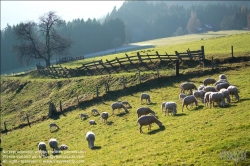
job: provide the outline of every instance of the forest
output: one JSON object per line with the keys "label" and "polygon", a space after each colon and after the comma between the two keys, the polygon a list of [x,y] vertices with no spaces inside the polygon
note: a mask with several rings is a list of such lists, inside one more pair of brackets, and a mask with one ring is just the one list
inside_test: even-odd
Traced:
{"label": "forest", "polygon": [[[58,33],[63,36],[71,38],[74,41],[68,57],[73,57],[118,47],[126,44],[148,40],[188,34],[201,33],[208,31],[250,29],[250,3],[246,1],[190,1],[192,2],[184,1],[160,1],[156,2],[146,1],[125,1],[119,9],[114,8],[110,13],[107,13],[106,17],[101,19],[97,18],[85,20],[81,18],[76,18],[68,22],[64,21],[64,24],[57,29]],[[11,26],[9,24],[5,29],[1,30],[1,74],[12,69],[21,67],[29,64],[24,61],[20,61],[13,50],[13,45],[15,45],[19,42],[13,32],[14,28],[19,26],[19,24]],[[33,64],[39,62],[39,58],[38,60],[33,60]],[[57,57],[53,57],[53,59],[57,59],[61,56],[59,54]]]}

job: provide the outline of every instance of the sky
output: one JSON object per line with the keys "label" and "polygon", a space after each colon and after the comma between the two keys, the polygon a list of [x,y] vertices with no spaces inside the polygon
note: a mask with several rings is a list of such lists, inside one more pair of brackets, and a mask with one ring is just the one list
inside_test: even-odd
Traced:
{"label": "sky", "polygon": [[39,17],[50,11],[55,11],[57,15],[67,22],[77,18],[84,19],[85,21],[89,18],[91,19],[95,18],[97,19],[102,18],[113,10],[115,5],[117,10],[121,7],[124,1],[67,1],[5,1],[1,1],[1,30],[5,28],[8,24],[11,26],[18,24],[22,22],[33,21],[38,23]]}

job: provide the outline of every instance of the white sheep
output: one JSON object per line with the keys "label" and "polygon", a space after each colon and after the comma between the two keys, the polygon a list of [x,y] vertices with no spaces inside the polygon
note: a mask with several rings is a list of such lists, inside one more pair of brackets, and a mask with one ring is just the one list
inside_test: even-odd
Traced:
{"label": "white sheep", "polygon": [[137,112],[138,116],[138,118],[143,115],[146,115],[150,113],[154,115],[155,115],[155,112],[151,109],[148,107],[142,107],[138,108],[136,112]]}
{"label": "white sheep", "polygon": [[216,87],[210,86],[205,86],[203,89],[203,91],[208,92],[216,92],[218,91],[214,88]]}
{"label": "white sheep", "polygon": [[140,97],[141,103],[142,105],[142,101],[145,99],[149,105],[151,103],[150,96],[150,95],[146,93],[142,93]]}
{"label": "white sheep", "polygon": [[58,125],[55,123],[51,123],[50,122],[49,127],[51,133],[51,128],[54,127],[56,127],[58,131],[58,129],[60,129]]}
{"label": "white sheep", "polygon": [[39,151],[41,151],[41,156],[48,156],[48,151],[47,151],[45,142],[39,142],[38,147]]}
{"label": "white sheep", "polygon": [[206,92],[204,96],[204,100],[203,100],[205,105],[208,106],[209,100],[209,95],[213,92]]}
{"label": "white sheep", "polygon": [[238,101],[240,101],[240,96],[239,98],[238,90],[236,86],[231,86],[233,85],[230,86],[227,88],[229,92],[232,96],[232,99],[234,95],[236,97],[234,98]]}
{"label": "white sheep", "polygon": [[217,81],[213,78],[206,78],[203,82],[204,85],[206,86],[210,84],[213,84]]}
{"label": "white sheep", "polygon": [[52,138],[49,140],[49,144],[50,148],[52,148],[54,153],[59,153],[58,142],[56,139]]}
{"label": "white sheep", "polygon": [[219,107],[221,102],[222,103],[222,107],[226,106],[225,105],[225,103],[224,94],[220,92],[214,92],[210,94],[209,97],[210,109],[213,104],[213,108],[214,106],[214,102],[217,102]]}
{"label": "white sheep", "polygon": [[132,107],[128,101],[122,101],[121,103],[128,108],[132,108]]}
{"label": "white sheep", "polygon": [[68,148],[68,146],[64,144],[62,144],[59,149],[62,150],[67,150]]}
{"label": "white sheep", "polygon": [[226,83],[224,82],[230,83],[226,80],[228,79],[220,79],[214,83],[215,86],[220,83]]}
{"label": "white sheep", "polygon": [[89,131],[87,132],[85,137],[88,142],[88,147],[91,149],[95,148],[94,147],[95,138],[95,134],[93,132]]}
{"label": "white sheep", "polygon": [[216,85],[216,90],[219,91],[221,90],[219,89],[225,88],[226,89],[231,85],[227,82],[223,82],[225,83],[220,83]]}
{"label": "white sheep", "polygon": [[227,78],[225,74],[221,74],[220,76],[219,74],[219,79],[227,79]]}
{"label": "white sheep", "polygon": [[204,90],[202,89],[206,86],[204,85],[199,85],[198,90]]}
{"label": "white sheep", "polygon": [[193,104],[194,102],[196,106],[198,106],[198,102],[196,98],[194,97],[196,96],[191,95],[190,96],[186,96],[183,100],[182,107],[182,111],[183,113],[183,109],[186,104],[186,108],[189,110],[187,106]]}
{"label": "white sheep", "polygon": [[96,124],[95,120],[90,120],[89,123],[91,125],[96,125]]}
{"label": "white sheep", "polygon": [[162,124],[155,116],[151,115],[146,115],[139,117],[137,121],[140,125],[140,129],[139,127],[140,133],[143,133],[142,128],[142,126],[149,125],[148,130],[151,130],[151,124],[154,123],[156,123],[160,128],[162,125]]}
{"label": "white sheep", "polygon": [[100,114],[96,108],[93,108],[91,111],[91,115],[99,115]]}
{"label": "white sheep", "polygon": [[198,101],[199,97],[204,104],[204,96],[206,92],[202,90],[194,90],[193,92],[193,96],[195,96]]}
{"label": "white sheep", "polygon": [[122,108],[126,111],[124,112],[128,112],[127,108],[120,102],[115,102],[111,105],[112,111],[112,116],[114,114],[114,110],[117,109],[118,109],[118,111],[119,113],[121,108]]}
{"label": "white sheep", "polygon": [[[164,104],[165,108],[165,117],[167,112],[168,114],[169,116],[169,113],[173,113],[171,114],[175,116],[177,113],[177,104],[175,102],[171,101],[167,102],[163,102],[166,104]],[[162,104],[163,106],[163,103]]]}
{"label": "white sheep", "polygon": [[83,113],[82,113],[80,114],[79,114],[81,121],[83,118],[86,119],[88,118],[88,115]]}
{"label": "white sheep", "polygon": [[107,123],[107,120],[109,116],[108,112],[102,112],[101,117],[101,119],[105,122],[103,123]]}
{"label": "white sheep", "polygon": [[197,88],[193,82],[184,82],[186,83],[182,83],[180,86],[181,90],[181,93],[184,93],[184,95],[186,90],[190,90],[191,95],[192,93],[192,89],[198,90],[197,89]]}
{"label": "white sheep", "polygon": [[187,95],[182,93],[180,94],[179,95],[179,101],[182,102],[183,100]]}
{"label": "white sheep", "polygon": [[223,93],[225,99],[226,97],[227,100],[228,105],[229,104],[231,100],[230,95],[230,93],[228,89],[222,88],[222,90],[221,88],[219,92]]}

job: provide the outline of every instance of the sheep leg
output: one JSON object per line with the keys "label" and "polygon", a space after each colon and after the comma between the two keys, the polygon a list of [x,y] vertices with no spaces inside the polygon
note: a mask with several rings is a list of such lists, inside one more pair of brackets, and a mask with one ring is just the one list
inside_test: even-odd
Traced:
{"label": "sheep leg", "polygon": [[141,125],[139,129],[141,134],[142,132],[143,134],[142,127],[142,126]]}
{"label": "sheep leg", "polygon": [[188,106],[188,105],[186,105],[186,107],[189,111]]}

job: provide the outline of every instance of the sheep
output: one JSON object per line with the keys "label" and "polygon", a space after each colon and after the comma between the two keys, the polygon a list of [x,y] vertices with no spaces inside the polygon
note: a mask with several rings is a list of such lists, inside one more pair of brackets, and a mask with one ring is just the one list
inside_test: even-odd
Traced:
{"label": "sheep", "polygon": [[111,105],[112,111],[112,116],[114,114],[114,110],[117,109],[118,109],[118,113],[121,107],[122,108],[126,111],[124,112],[128,112],[127,108],[120,102],[115,102]]}
{"label": "sheep", "polygon": [[229,104],[231,100],[230,95],[230,93],[228,89],[222,88],[222,90],[221,88],[219,92],[223,93],[225,99],[226,97],[227,100],[228,105]]}
{"label": "sheep", "polygon": [[136,112],[137,112],[138,116],[138,118],[143,115],[146,115],[150,113],[154,115],[155,115],[155,112],[148,107],[141,107],[139,108],[138,108]]}
{"label": "sheep", "polygon": [[222,107],[226,106],[225,105],[225,101],[223,93],[219,92],[214,92],[210,94],[209,97],[210,109],[213,104],[214,107],[214,102],[217,102],[220,107],[220,103],[222,103]]}
{"label": "sheep", "polygon": [[151,115],[146,115],[139,117],[137,121],[140,125],[140,129],[139,127],[140,133],[143,133],[142,128],[142,126],[149,125],[148,130],[151,130],[151,124],[154,123],[156,123],[160,128],[162,125],[162,124],[155,116]]}
{"label": "sheep", "polygon": [[143,99],[145,99],[149,105],[151,103],[150,96],[150,95],[146,93],[142,93],[140,97],[141,103],[142,104]]}
{"label": "sheep", "polygon": [[205,105],[208,106],[209,100],[209,95],[214,92],[206,92],[204,96],[204,100],[203,100]]}
{"label": "sheep", "polygon": [[227,78],[225,74],[221,74],[220,76],[219,74],[219,79],[227,79]]}
{"label": "sheep", "polygon": [[50,122],[49,127],[51,133],[51,128],[53,127],[57,127],[55,128],[60,129],[58,125],[55,123],[51,123]]}
{"label": "sheep", "polygon": [[194,91],[193,92],[193,96],[195,96],[198,101],[199,97],[204,104],[204,96],[206,92],[202,90],[196,90]]}
{"label": "sheep", "polygon": [[121,103],[128,108],[132,108],[128,101],[122,101]]}
{"label": "sheep", "polygon": [[206,78],[203,82],[204,85],[206,86],[210,84],[213,84],[217,81],[213,78]]}
{"label": "sheep", "polygon": [[91,125],[96,125],[96,124],[95,120],[90,120],[89,123]]}
{"label": "sheep", "polygon": [[216,85],[216,90],[219,91],[221,90],[219,89],[225,88],[226,89],[231,85],[227,82],[223,82],[225,83],[220,83]]}
{"label": "sheep", "polygon": [[96,108],[93,108],[91,111],[91,115],[99,115],[100,114]]}
{"label": "sheep", "polygon": [[80,114],[79,114],[81,121],[83,118],[86,119],[88,118],[88,115],[83,113],[82,113]]}
{"label": "sheep", "polygon": [[182,93],[180,94],[179,95],[179,101],[182,102],[183,100],[187,95]]}
{"label": "sheep", "polygon": [[214,88],[216,87],[210,86],[205,86],[203,89],[203,91],[208,92],[216,92],[218,91]]}
{"label": "sheep", "polygon": [[206,86],[204,85],[199,85],[198,90],[204,90],[202,89]]}
{"label": "sheep", "polygon": [[182,111],[183,113],[183,109],[186,104],[186,108],[188,109],[188,107],[187,106],[193,103],[195,103],[196,107],[198,104],[198,102],[196,98],[194,97],[196,96],[190,95],[191,96],[186,96],[183,100],[182,107]]}
{"label": "sheep", "polygon": [[67,150],[68,148],[68,146],[64,144],[62,144],[59,149],[62,150]]}
{"label": "sheep", "polygon": [[56,139],[52,138],[49,140],[49,144],[50,148],[52,148],[54,152],[55,153],[59,153],[58,142]]}
{"label": "sheep", "polygon": [[107,123],[108,116],[109,118],[108,112],[102,112],[101,117],[101,119],[105,122],[103,123]]}
{"label": "sheep", "polygon": [[46,148],[46,143],[44,142],[39,142],[38,146],[38,150],[41,151],[41,156],[48,156],[48,152]]}
{"label": "sheep", "polygon": [[95,148],[94,147],[95,138],[95,134],[93,132],[89,131],[87,132],[85,137],[88,142],[88,147],[91,149]]}
{"label": "sheep", "polygon": [[165,102],[165,117],[167,112],[169,116],[169,113],[172,113],[172,115],[176,115],[177,111],[177,104],[175,102],[171,101],[167,102]]}
{"label": "sheep", "polygon": [[186,83],[182,83],[180,86],[181,92],[179,93],[184,93],[185,95],[184,91],[185,93],[185,90],[190,90],[191,94],[192,93],[192,89],[198,90],[197,89],[196,85],[192,82],[184,82]]}
{"label": "sheep", "polygon": [[229,92],[232,96],[232,99],[234,94],[236,100],[239,101],[240,101],[240,96],[239,98],[238,90],[236,86],[231,86],[233,85],[230,86],[227,88]]}
{"label": "sheep", "polygon": [[226,83],[224,82],[230,83],[226,80],[228,79],[220,79],[214,83],[215,86],[220,83]]}

